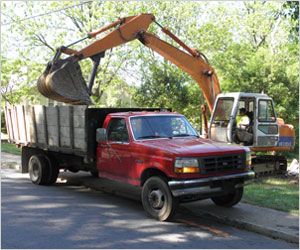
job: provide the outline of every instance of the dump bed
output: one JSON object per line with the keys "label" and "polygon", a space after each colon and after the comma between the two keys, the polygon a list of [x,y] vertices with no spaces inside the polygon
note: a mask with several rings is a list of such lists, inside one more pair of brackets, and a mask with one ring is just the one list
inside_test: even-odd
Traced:
{"label": "dump bed", "polygon": [[5,107],[5,117],[9,142],[22,146],[28,146],[53,151],[81,156],[85,157],[86,162],[94,162],[96,158],[96,129],[102,127],[105,117],[110,113],[133,111],[140,111],[145,110],[150,111],[159,110],[154,108],[89,108],[85,105],[58,106],[52,107],[48,107],[41,105],[14,105]]}

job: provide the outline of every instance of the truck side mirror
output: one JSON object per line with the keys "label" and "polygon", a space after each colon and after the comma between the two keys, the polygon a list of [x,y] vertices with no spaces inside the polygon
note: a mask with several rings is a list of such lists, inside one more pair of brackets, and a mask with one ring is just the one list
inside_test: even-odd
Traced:
{"label": "truck side mirror", "polygon": [[96,131],[96,140],[97,142],[101,142],[103,143],[107,141],[107,138],[106,129],[102,128],[98,128]]}

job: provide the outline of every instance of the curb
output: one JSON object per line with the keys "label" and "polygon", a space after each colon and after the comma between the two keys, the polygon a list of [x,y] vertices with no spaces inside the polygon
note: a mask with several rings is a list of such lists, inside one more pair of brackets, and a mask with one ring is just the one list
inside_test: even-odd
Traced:
{"label": "curb", "polygon": [[189,210],[190,212],[196,214],[202,218],[211,219],[218,222],[232,226],[238,228],[261,234],[275,239],[279,239],[284,240],[288,242],[295,243],[299,244],[299,237],[294,235],[288,234],[279,230],[276,230],[271,228],[265,227],[255,224],[252,223],[239,220],[230,218],[229,217],[219,216],[215,214],[206,212],[198,211],[195,213],[195,211]]}

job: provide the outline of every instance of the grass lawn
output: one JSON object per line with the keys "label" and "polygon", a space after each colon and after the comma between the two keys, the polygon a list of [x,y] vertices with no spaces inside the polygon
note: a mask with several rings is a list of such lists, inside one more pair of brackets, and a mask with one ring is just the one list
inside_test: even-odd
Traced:
{"label": "grass lawn", "polygon": [[1,151],[3,152],[15,154],[21,155],[21,148],[17,148],[15,144],[5,143],[1,142]]}
{"label": "grass lawn", "polygon": [[295,184],[290,184],[291,180],[298,180],[294,178],[290,178],[283,176],[274,177],[264,178],[256,181],[252,184],[245,187],[244,191],[244,195],[242,201],[243,202],[264,207],[266,207],[282,211],[294,213],[299,214],[299,183]]}

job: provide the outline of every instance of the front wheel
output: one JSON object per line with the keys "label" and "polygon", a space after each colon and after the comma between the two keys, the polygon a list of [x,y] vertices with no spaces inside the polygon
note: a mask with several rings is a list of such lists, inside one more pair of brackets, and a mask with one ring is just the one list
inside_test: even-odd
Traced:
{"label": "front wheel", "polygon": [[92,177],[94,177],[98,178],[99,176],[98,171],[96,170],[90,170],[90,175],[91,173]]}
{"label": "front wheel", "polygon": [[177,201],[176,200],[171,193],[169,188],[166,182],[163,178],[159,177],[150,177],[143,186],[142,191],[142,203],[145,211],[152,217],[160,221],[164,221],[172,217],[175,213],[177,205]]}
{"label": "front wheel", "polygon": [[231,207],[239,203],[242,198],[243,194],[243,187],[235,189],[233,192],[232,192],[228,194],[223,196],[215,197],[211,198],[214,203],[219,206],[227,207]]}

